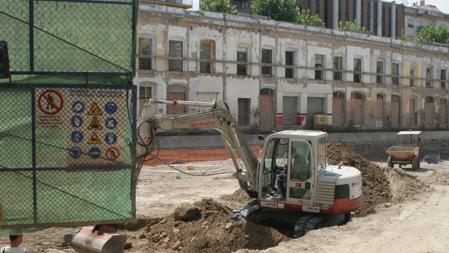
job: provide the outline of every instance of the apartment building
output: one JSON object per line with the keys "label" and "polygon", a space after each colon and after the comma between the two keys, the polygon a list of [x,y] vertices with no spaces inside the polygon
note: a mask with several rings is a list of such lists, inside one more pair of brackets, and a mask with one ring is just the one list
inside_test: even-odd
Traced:
{"label": "apartment building", "polygon": [[[448,129],[447,113],[449,96],[447,78],[449,66],[449,49],[445,47],[423,46],[383,37],[345,32],[323,28],[309,27],[277,21],[216,13],[191,11],[183,9],[151,4],[141,4],[139,8],[138,36],[137,75],[135,79],[141,104],[148,98],[167,99],[183,99],[204,101],[223,100],[227,102],[232,113],[244,129],[255,131],[324,127],[328,130],[426,129]],[[202,110],[201,108],[186,108],[161,105],[156,109],[162,113],[187,113]]]}
{"label": "apartment building", "polygon": [[[379,0],[297,0],[298,6],[302,9],[308,10],[311,14],[319,16],[325,23],[325,27],[336,29],[341,21],[357,21],[364,26],[369,33],[375,35],[389,37],[396,37],[400,35],[401,31],[405,29],[404,24],[404,5],[391,2],[386,2]],[[251,12],[250,6],[253,0],[233,0],[240,12],[247,13]]]}

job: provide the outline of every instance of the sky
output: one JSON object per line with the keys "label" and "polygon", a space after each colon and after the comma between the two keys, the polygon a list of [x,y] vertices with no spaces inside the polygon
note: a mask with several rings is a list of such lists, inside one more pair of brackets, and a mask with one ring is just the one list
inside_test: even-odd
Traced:
{"label": "sky", "polygon": [[[426,4],[429,4],[437,6],[439,9],[445,13],[449,13],[449,1],[447,0],[426,0]],[[412,5],[414,1],[415,2],[420,0],[396,0],[397,3],[403,3],[407,5]],[[199,1],[201,0],[193,0],[193,7],[195,10],[199,9]]]}

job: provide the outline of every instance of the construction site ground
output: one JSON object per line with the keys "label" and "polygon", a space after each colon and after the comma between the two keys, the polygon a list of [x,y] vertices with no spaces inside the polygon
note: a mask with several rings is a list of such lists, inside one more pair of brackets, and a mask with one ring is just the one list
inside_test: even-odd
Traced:
{"label": "construction site ground", "polygon": [[[446,156],[438,165],[423,163],[418,171],[385,168],[387,164],[375,158],[372,164],[335,143],[331,149],[329,161],[343,160],[347,164],[366,167],[362,172],[369,183],[364,185],[364,192],[368,196],[366,205],[349,223],[343,226],[325,228],[313,231],[298,239],[289,239],[273,229],[227,219],[231,210],[242,206],[250,200],[239,188],[238,182],[233,176],[234,168],[230,160],[223,160],[203,162],[187,162],[175,165],[178,169],[201,176],[192,176],[180,173],[165,165],[145,166],[140,176],[137,188],[137,211],[139,218],[136,223],[126,224],[121,232],[126,233],[133,246],[124,252],[269,252],[425,252],[446,252],[449,247],[449,161]],[[71,249],[61,245],[64,234],[75,233],[78,228],[52,228],[32,231],[25,235],[24,246],[36,252],[75,252]],[[8,238],[0,237],[0,245],[6,244]],[[212,173],[219,175],[205,176]]]}

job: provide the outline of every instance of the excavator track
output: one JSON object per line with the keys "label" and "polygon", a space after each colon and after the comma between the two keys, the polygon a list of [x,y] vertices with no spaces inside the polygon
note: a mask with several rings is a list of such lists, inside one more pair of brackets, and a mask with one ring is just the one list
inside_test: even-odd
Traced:
{"label": "excavator track", "polygon": [[254,202],[246,207],[235,212],[233,218],[242,219],[258,224],[275,228],[280,232],[291,238],[298,238],[303,236],[310,231],[326,227],[338,225],[343,225],[350,220],[350,214],[346,214],[337,216],[332,216],[321,214],[298,212],[293,212],[285,210],[264,208],[259,208]]}
{"label": "excavator track", "polygon": [[321,228],[324,225],[326,218],[325,216],[316,214],[305,214],[305,215],[299,218],[295,224],[292,232],[291,237],[296,238],[302,237],[303,236],[308,232],[317,229]]}

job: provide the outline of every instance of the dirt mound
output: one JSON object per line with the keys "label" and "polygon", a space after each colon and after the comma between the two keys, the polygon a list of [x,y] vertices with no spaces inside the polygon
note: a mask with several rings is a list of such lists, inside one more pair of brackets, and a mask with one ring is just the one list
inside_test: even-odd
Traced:
{"label": "dirt mound", "polygon": [[416,194],[422,192],[430,190],[430,186],[419,180],[414,176],[407,173],[403,170],[399,168],[395,168],[393,169],[387,169],[387,176],[390,182],[390,188],[392,195],[392,202],[399,202],[407,200],[414,199]]}
{"label": "dirt mound", "polygon": [[399,169],[392,169],[382,168],[372,163],[343,145],[335,142],[330,142],[328,145],[328,160],[330,164],[338,164],[343,161],[343,165],[355,167],[361,171],[363,180],[363,186],[364,202],[361,208],[355,214],[362,216],[374,211],[374,207],[379,204],[392,201],[399,201],[422,190],[424,184],[413,176],[411,176]]}
{"label": "dirt mound", "polygon": [[[159,223],[150,225],[146,229],[147,232],[146,237],[149,241],[149,251],[170,252],[232,252],[237,250],[246,248],[251,249],[263,249],[275,246],[281,241],[288,240],[285,236],[281,234],[274,229],[244,221],[235,221],[230,219],[231,210],[225,206],[210,199],[206,199],[195,203],[193,207],[184,207],[173,214],[162,219]],[[200,211],[200,217],[187,222],[175,219],[178,215],[181,210],[184,214],[186,210],[192,210],[198,208]]]}
{"label": "dirt mound", "polygon": [[226,195],[221,198],[222,199],[226,201],[239,203],[244,204],[245,204],[253,200],[243,189],[238,189],[233,193],[229,195]]}

